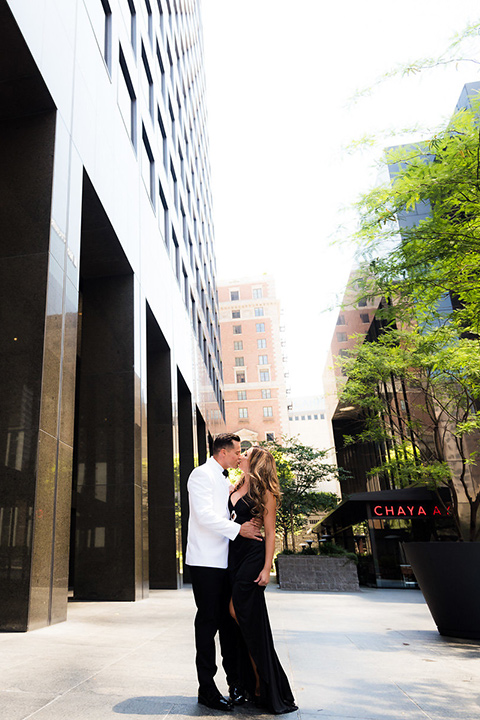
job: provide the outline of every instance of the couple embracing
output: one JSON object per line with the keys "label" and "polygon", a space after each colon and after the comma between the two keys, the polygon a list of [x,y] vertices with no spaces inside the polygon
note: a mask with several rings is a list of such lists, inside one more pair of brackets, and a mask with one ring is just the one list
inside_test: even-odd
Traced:
{"label": "couple embracing", "polygon": [[[198,702],[210,708],[229,712],[247,700],[274,714],[288,713],[297,709],[287,678],[275,651],[264,595],[274,554],[276,509],[280,494],[274,458],[266,449],[254,446],[242,454],[239,436],[227,432],[214,438],[212,455],[206,463],[194,469],[188,480],[190,513],[186,557],[191,572],[192,586],[197,610],[195,621],[196,665],[199,685]],[[222,696],[213,679],[217,670],[215,655],[215,637],[218,630],[223,664],[229,689],[229,698]],[[228,479],[228,468],[241,468],[242,476],[233,487]]]}

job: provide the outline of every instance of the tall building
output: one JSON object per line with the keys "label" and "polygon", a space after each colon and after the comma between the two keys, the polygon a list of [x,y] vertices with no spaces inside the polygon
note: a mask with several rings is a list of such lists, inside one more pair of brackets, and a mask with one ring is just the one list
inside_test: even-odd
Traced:
{"label": "tall building", "polygon": [[357,456],[351,445],[344,445],[342,438],[356,421],[358,413],[356,408],[346,406],[339,401],[346,379],[342,372],[340,362],[355,346],[359,339],[375,332],[376,314],[380,304],[380,299],[362,299],[357,302],[358,290],[358,269],[353,269],[350,275],[334,331],[323,374],[323,383],[325,395],[325,408],[326,420],[331,429],[336,450],[336,461],[339,467],[347,468],[350,473],[349,479],[344,479],[343,492],[347,494],[365,489],[369,481],[368,471],[375,463],[370,461],[370,454],[366,446],[363,453]]}
{"label": "tall building", "polygon": [[274,281],[271,276],[263,275],[257,278],[235,279],[228,283],[221,283],[218,287],[222,344],[222,356],[224,369],[226,426],[228,431],[237,433],[241,438],[243,447],[247,448],[258,442],[273,439],[279,439],[288,432],[286,372],[284,364],[286,360],[280,304],[276,297]]}
{"label": "tall building", "polygon": [[333,447],[333,439],[331,435],[329,423],[327,423],[324,398],[320,396],[307,396],[305,397],[292,397],[289,402],[288,409],[288,419],[289,423],[288,435],[291,437],[298,437],[303,444],[322,450],[327,450]]}
{"label": "tall building", "polygon": [[222,385],[206,117],[200,8],[197,0],[73,0],[51,3],[0,0],[0,142],[2,147],[0,225],[0,630],[28,630],[66,619],[68,585],[78,599],[135,600],[145,596],[150,588],[176,588],[181,581],[187,516],[186,478],[196,463],[206,460],[209,436],[224,429]]}
{"label": "tall building", "polygon": [[[324,398],[320,396],[313,396],[309,397],[292,397],[288,406],[288,437],[297,438],[300,443],[318,450],[326,451],[325,462],[336,466],[336,457],[331,423],[327,418]],[[317,485],[317,491],[332,492],[340,496],[341,492],[339,481],[335,480],[325,480]]]}

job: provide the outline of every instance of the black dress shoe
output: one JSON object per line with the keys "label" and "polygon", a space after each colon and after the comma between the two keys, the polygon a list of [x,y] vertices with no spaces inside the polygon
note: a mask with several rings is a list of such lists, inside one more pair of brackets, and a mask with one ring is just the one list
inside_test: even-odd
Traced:
{"label": "black dress shoe", "polygon": [[198,703],[206,706],[212,709],[219,710],[224,712],[228,712],[233,710],[233,704],[230,700],[225,698],[221,695],[211,697],[207,698],[199,694],[198,697]]}
{"label": "black dress shoe", "polygon": [[241,705],[245,703],[247,698],[245,691],[244,691],[238,687],[234,686],[229,686],[229,698],[231,702],[235,705]]}

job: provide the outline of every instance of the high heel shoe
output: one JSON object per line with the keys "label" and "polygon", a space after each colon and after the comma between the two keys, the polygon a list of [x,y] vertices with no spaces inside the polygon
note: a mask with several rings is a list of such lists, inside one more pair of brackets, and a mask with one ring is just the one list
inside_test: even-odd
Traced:
{"label": "high heel shoe", "polygon": [[255,707],[260,708],[264,708],[266,707],[266,703],[265,702],[260,695],[255,694],[254,697],[254,703]]}

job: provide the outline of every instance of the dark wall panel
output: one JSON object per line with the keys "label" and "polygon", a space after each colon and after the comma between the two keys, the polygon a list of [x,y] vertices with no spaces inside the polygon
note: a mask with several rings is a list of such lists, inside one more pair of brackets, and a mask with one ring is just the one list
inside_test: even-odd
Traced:
{"label": "dark wall panel", "polygon": [[150,587],[155,589],[176,588],[178,584],[178,568],[176,548],[176,512],[173,423],[172,406],[172,370],[170,350],[151,312],[147,312],[147,379],[148,383],[147,406],[148,440],[148,485],[149,507],[149,565]]}

